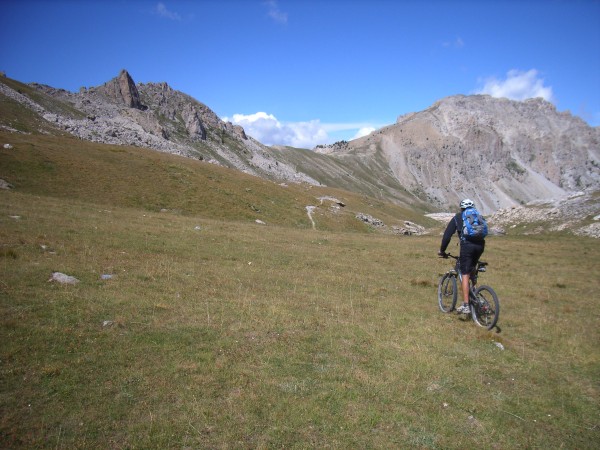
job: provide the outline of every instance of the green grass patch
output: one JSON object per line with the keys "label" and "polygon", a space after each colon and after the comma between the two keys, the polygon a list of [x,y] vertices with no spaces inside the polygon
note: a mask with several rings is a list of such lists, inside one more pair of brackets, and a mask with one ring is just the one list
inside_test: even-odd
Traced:
{"label": "green grass patch", "polygon": [[[437,309],[436,291],[439,278],[452,264],[436,257],[442,226],[422,217],[422,211],[398,207],[372,197],[329,188],[290,184],[283,186],[210,164],[137,148],[93,144],[68,137],[0,132],[0,139],[14,147],[0,150],[0,176],[15,187],[0,193],[0,448],[324,448],[595,448],[598,441],[600,357],[598,323],[600,248],[597,240],[556,235],[490,237],[484,258],[491,264],[479,283],[493,285],[501,301],[500,326],[491,333]],[[432,228],[429,237],[404,237],[379,234],[355,218],[357,212],[370,214],[391,226],[409,220]],[[48,282],[55,271],[78,278],[75,286]],[[346,206],[332,209],[321,196],[337,197]],[[313,205],[313,230],[306,208]]]}
{"label": "green grass patch", "polygon": [[[440,237],[399,237],[284,225],[266,227],[238,220],[215,219],[175,198],[164,197],[171,211],[161,212],[125,198],[94,204],[74,182],[69,193],[46,195],[26,191],[35,182],[24,176],[15,182],[26,192],[0,192],[0,409],[0,446],[4,448],[474,448],[595,448],[599,438],[599,331],[600,248],[597,240],[556,236],[489,238],[485,258],[491,264],[479,283],[493,285],[502,302],[499,328],[490,333],[455,315],[441,314],[436,305],[436,282],[451,263],[436,258]],[[185,193],[187,180],[200,176],[177,159],[156,173],[162,187],[173,181]],[[236,198],[251,194],[234,189],[226,173],[215,172],[212,185]],[[76,286],[47,282],[54,270],[78,277]],[[270,207],[259,194],[261,183],[255,182],[253,203],[266,212]],[[60,171],[63,163],[53,162],[53,170]],[[160,195],[149,189],[147,198]]]}
{"label": "green grass patch", "polygon": [[[312,205],[316,207],[313,217],[318,230],[350,230],[366,232],[369,228],[354,216],[359,212],[370,214],[384,221],[388,226],[401,225],[408,220],[427,226],[439,228],[439,224],[411,210],[361,195],[334,189],[292,183],[286,186],[204,162],[140,148],[98,144],[67,137],[28,135],[0,132],[0,140],[11,144],[13,149],[0,149],[0,177],[15,186],[15,190],[24,193],[74,199],[101,205],[108,209],[114,206],[138,208],[152,212],[158,211],[230,221],[253,222],[258,219],[266,223],[308,229],[312,228],[305,206]],[[328,202],[319,202],[322,196],[336,197],[347,205],[335,211]]]}

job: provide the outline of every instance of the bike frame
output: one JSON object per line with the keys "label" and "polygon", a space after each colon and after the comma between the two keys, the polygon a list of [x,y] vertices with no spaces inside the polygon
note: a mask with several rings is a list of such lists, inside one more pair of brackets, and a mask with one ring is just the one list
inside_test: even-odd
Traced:
{"label": "bike frame", "polygon": [[[477,263],[476,269],[473,271],[469,280],[469,299],[471,304],[476,299],[475,290],[477,282],[478,274],[480,272],[486,272],[485,266],[487,266],[487,262],[479,261]],[[456,274],[461,282],[462,286],[462,279],[463,275],[460,269],[459,257],[449,254],[446,255],[451,258],[456,260],[456,264],[453,270]]]}
{"label": "bike frame", "polygon": [[[478,273],[486,271],[487,262],[479,261],[469,280],[469,289],[468,296],[470,308],[470,315],[475,323],[490,330],[496,325],[499,316],[500,306],[497,295],[492,287],[485,285],[477,286]],[[456,265],[442,276],[438,288],[438,302],[440,310],[445,313],[451,313],[454,309],[457,301],[458,279],[462,286],[463,276],[460,269],[459,257],[449,254],[445,255],[456,260]]]}

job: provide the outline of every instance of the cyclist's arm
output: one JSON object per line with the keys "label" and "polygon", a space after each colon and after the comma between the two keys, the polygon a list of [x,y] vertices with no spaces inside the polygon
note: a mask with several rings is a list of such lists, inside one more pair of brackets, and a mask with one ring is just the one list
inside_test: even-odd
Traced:
{"label": "cyclist's arm", "polygon": [[449,221],[449,222],[442,238],[440,249],[440,253],[444,254],[450,242],[452,237],[457,230],[456,225],[456,221],[454,217]]}

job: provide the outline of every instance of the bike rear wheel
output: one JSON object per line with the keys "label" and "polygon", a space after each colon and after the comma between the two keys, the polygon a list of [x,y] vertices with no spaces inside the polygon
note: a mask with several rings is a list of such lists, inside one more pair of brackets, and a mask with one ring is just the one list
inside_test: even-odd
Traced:
{"label": "bike rear wheel", "polygon": [[496,325],[499,317],[500,307],[497,295],[491,287],[483,285],[476,289],[475,294],[475,299],[470,300],[472,304],[471,311],[474,322],[480,326],[490,330]]}
{"label": "bike rear wheel", "polygon": [[438,301],[439,307],[442,312],[448,313],[454,310],[456,305],[457,299],[457,286],[456,275],[449,272],[444,274],[440,280],[438,287]]}

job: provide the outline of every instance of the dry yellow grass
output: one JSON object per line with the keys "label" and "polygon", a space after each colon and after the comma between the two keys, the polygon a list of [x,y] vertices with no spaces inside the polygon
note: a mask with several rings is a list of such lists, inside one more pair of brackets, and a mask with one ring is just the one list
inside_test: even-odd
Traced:
{"label": "dry yellow grass", "polygon": [[[3,191],[0,195],[0,238],[4,252],[0,260],[1,353],[2,371],[0,441],[7,448],[233,448],[307,447],[362,448],[516,448],[547,447],[594,448],[598,439],[599,403],[597,380],[600,371],[598,330],[599,248],[596,240],[567,238],[490,238],[486,254],[491,269],[480,280],[495,287],[501,300],[500,331],[491,333],[436,309],[436,282],[450,263],[435,258],[440,236],[415,238],[259,225],[121,207],[108,208],[81,201]],[[61,271],[82,280],[74,287],[47,282],[52,271]],[[102,273],[114,276],[102,281]]]}
{"label": "dry yellow grass", "polygon": [[[594,448],[598,442],[600,353],[599,348],[600,248],[597,240],[561,236],[489,238],[485,257],[491,265],[481,282],[495,287],[501,302],[500,328],[491,333],[438,310],[435,288],[450,262],[436,258],[440,227],[423,219],[421,211],[411,211],[343,191],[291,185],[287,188],[222,168],[141,149],[95,145],[70,138],[0,133],[15,148],[0,151],[0,176],[16,187],[0,194],[0,448],[162,448]],[[421,238],[376,234],[353,216],[359,210],[391,225],[409,220],[435,227],[432,235]],[[337,213],[319,205],[314,231],[304,208],[323,195],[335,196],[348,205]],[[64,285],[47,281],[54,270],[78,277],[78,285]]]}

